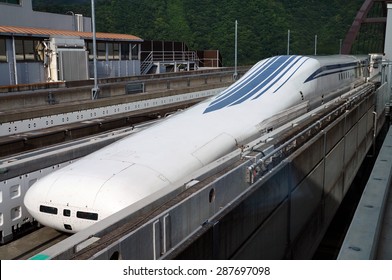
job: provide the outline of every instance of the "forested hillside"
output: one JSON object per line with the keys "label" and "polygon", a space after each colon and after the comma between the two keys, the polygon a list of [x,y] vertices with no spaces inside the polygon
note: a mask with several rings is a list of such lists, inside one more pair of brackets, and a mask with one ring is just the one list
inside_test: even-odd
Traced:
{"label": "forested hillside", "polygon": [[[219,49],[222,54],[225,66],[233,65],[234,57],[234,22],[238,19],[238,55],[239,65],[252,64],[265,57],[278,54],[285,54],[287,46],[287,29],[291,30],[291,53],[298,54],[314,54],[314,37],[318,35],[318,54],[333,54],[339,52],[339,40],[343,39],[364,0],[209,0],[95,0],[97,31],[133,34],[147,40],[166,40],[185,41],[191,49],[197,50],[210,49]],[[91,16],[90,0],[33,0],[33,6],[34,10],[59,13],[73,12]]]}

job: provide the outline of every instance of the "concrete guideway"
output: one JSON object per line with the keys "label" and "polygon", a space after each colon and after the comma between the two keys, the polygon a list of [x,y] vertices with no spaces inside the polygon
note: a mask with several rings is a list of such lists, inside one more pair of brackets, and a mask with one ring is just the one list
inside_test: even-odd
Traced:
{"label": "concrete guideway", "polygon": [[[392,180],[392,130],[390,127],[380,151],[358,206],[351,224],[345,238],[338,256],[339,260],[349,259],[354,260],[385,259],[392,260],[392,193],[390,189]],[[392,3],[386,3],[387,12],[384,54],[385,52],[385,67],[389,67],[388,76],[388,84],[385,85],[389,103],[391,102],[392,84],[391,80],[392,72]],[[372,2],[366,0],[364,4]]]}
{"label": "concrete guideway", "polygon": [[59,89],[55,92],[46,90],[27,94],[12,94],[0,95],[0,137],[62,125],[131,112],[138,110],[158,107],[208,97],[218,93],[233,83],[232,72],[217,71],[212,73],[199,73],[186,76],[174,76],[157,79],[138,81],[139,84],[143,82],[142,92],[128,93],[129,84],[126,82],[106,84],[101,91],[102,98],[95,100],[89,99],[91,87],[79,86],[73,88]]}
{"label": "concrete guideway", "polygon": [[[321,108],[285,125],[287,130],[277,130],[254,142],[245,151],[237,150],[189,177],[190,182],[180,182],[153,197],[127,208],[46,250],[35,257],[57,259],[155,259],[159,258],[194,259],[202,258],[213,259],[254,259],[310,258],[337,208],[372,142],[373,137],[374,95],[373,89],[364,87],[356,97],[344,97],[337,103],[326,104],[324,109],[331,113],[326,115]],[[156,198],[174,198],[152,213],[148,212],[163,202]],[[312,124],[304,133],[300,133],[301,121]],[[154,202],[145,208],[137,208],[148,202]],[[284,144],[281,149],[272,145]],[[133,244],[144,244],[140,248]],[[381,112],[380,121],[384,118]]]}

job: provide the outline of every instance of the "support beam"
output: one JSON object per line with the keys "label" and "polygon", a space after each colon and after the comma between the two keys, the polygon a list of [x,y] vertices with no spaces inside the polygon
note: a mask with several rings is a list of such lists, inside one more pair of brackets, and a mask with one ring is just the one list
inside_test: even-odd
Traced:
{"label": "support beam", "polygon": [[387,19],[383,17],[378,17],[376,18],[367,18],[363,20],[363,23],[386,23]]}

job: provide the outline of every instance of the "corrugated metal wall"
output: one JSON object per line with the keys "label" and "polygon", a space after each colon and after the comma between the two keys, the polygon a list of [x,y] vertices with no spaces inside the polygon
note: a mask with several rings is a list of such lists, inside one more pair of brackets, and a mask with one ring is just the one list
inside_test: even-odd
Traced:
{"label": "corrugated metal wall", "polygon": [[17,72],[18,84],[40,83],[41,82],[45,81],[45,71],[42,65],[42,62],[20,62],[16,64]]}
{"label": "corrugated metal wall", "polygon": [[59,53],[59,72],[60,70],[59,76],[60,80],[70,81],[77,80],[85,80],[89,79],[88,66],[88,51],[60,50]]}
{"label": "corrugated metal wall", "polygon": [[[98,78],[109,78],[123,76],[127,76],[140,75],[140,60],[126,60],[124,61],[97,61],[97,70]],[[89,64],[90,78],[93,78],[93,63],[92,60]]]}
{"label": "corrugated metal wall", "polygon": [[8,63],[0,63],[0,86],[3,85],[9,85],[10,83],[10,74],[9,67]]}

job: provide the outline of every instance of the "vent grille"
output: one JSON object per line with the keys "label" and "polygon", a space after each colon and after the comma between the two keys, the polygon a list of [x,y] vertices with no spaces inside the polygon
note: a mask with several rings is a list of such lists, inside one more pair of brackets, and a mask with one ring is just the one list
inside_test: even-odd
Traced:
{"label": "vent grille", "polygon": [[60,80],[67,81],[81,80],[85,80],[89,79],[88,68],[88,52],[80,50],[60,50],[59,53],[59,74]]}

